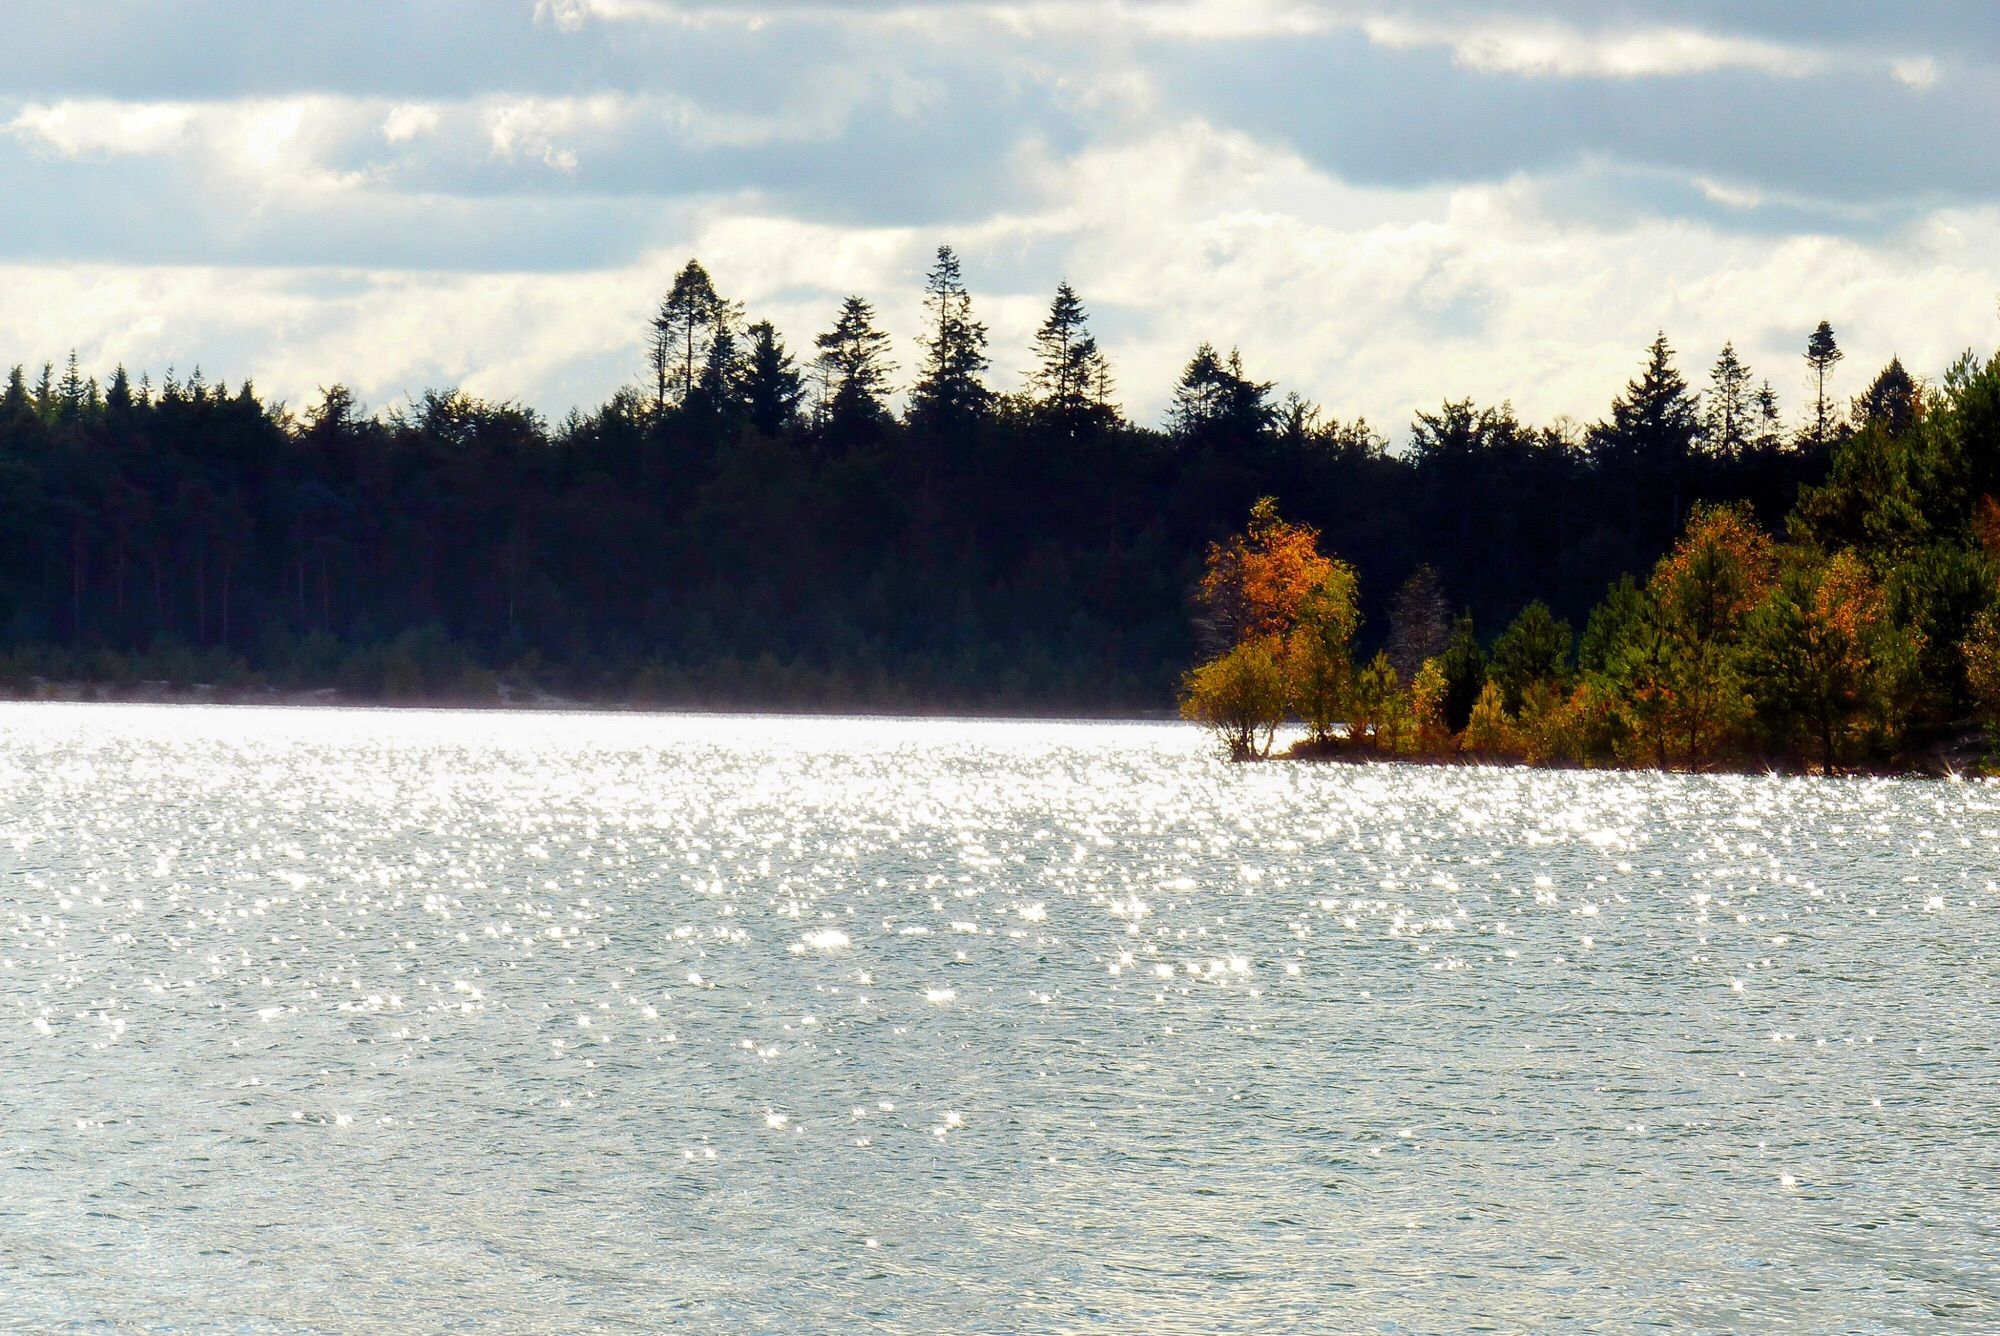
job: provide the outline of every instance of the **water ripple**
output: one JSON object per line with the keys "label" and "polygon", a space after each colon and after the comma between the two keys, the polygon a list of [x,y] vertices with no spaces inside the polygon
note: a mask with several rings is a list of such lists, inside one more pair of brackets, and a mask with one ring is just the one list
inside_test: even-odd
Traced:
{"label": "water ripple", "polygon": [[10,1321],[32,1329],[331,1330],[456,1326],[474,1330],[1250,1331],[1615,1328],[1991,1330],[2000,1319],[1993,1129],[2000,1124],[1994,971],[2000,788],[1959,784],[1388,767],[1225,767],[1180,726],[0,706],[0,1216]]}

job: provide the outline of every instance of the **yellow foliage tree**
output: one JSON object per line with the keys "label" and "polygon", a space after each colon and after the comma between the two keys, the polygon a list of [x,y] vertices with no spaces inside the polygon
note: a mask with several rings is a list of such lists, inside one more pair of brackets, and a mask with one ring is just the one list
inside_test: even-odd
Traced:
{"label": "yellow foliage tree", "polygon": [[1540,683],[1527,691],[1518,725],[1524,759],[1535,765],[1587,765],[1612,755],[1614,744],[1613,717],[1617,703],[1599,683],[1584,680],[1565,693]]}
{"label": "yellow foliage tree", "polygon": [[1277,727],[1283,721],[1290,693],[1280,653],[1281,646],[1274,636],[1244,642],[1220,657],[1195,669],[1186,678],[1181,709],[1183,717],[1206,725],[1218,734],[1231,760],[1243,761],[1266,757]]}
{"label": "yellow foliage tree", "polygon": [[1483,757],[1498,757],[1516,754],[1520,751],[1515,728],[1506,714],[1504,692],[1498,683],[1489,680],[1484,685],[1473,707],[1463,739],[1464,749]]}
{"label": "yellow foliage tree", "polygon": [[1360,621],[1357,605],[1358,583],[1353,569],[1344,562],[1329,559],[1320,584],[1306,599],[1285,642],[1286,670],[1293,689],[1293,709],[1306,724],[1311,744],[1322,748],[1334,743],[1334,728],[1350,712],[1355,678],[1351,643]]}
{"label": "yellow foliage tree", "polygon": [[1439,658],[1433,657],[1425,661],[1412,680],[1410,694],[1410,710],[1415,734],[1414,743],[1416,749],[1429,754],[1442,754],[1453,750],[1453,735],[1445,720],[1445,700],[1448,690],[1448,683]]}

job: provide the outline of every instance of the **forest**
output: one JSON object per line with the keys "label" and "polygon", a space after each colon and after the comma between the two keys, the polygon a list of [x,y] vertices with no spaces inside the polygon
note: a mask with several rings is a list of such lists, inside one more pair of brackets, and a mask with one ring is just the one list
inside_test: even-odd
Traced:
{"label": "forest", "polygon": [[1063,282],[1036,334],[1026,383],[996,387],[988,334],[952,250],[941,247],[926,280],[926,329],[910,349],[894,349],[867,300],[847,298],[809,348],[791,349],[690,260],[634,339],[634,382],[601,406],[551,423],[525,407],[443,390],[376,412],[335,382],[296,408],[202,375],[90,375],[76,361],[13,371],[0,398],[0,687],[17,695],[80,682],[103,694],[200,683],[224,692],[337,690],[344,699],[468,703],[545,698],[670,706],[1122,714],[1171,710],[1188,664],[1218,651],[1203,559],[1267,496],[1356,573],[1348,654],[1363,665],[1407,626],[1411,591],[1482,657],[1531,604],[1556,628],[1596,626],[1607,589],[1639,590],[1694,517],[1725,514],[1761,534],[1803,525],[1812,542],[1908,558],[1954,594],[1917,594],[1908,580],[1884,584],[1899,618],[1926,617],[1926,678],[1959,711],[1969,690],[1949,660],[1991,582],[1974,533],[1976,499],[1992,491],[1994,367],[1968,360],[1929,386],[1892,364],[1849,401],[1835,395],[1838,343],[1826,324],[1801,340],[1812,400],[1788,420],[1770,387],[1725,346],[1691,384],[1664,335],[1634,354],[1635,374],[1596,423],[1524,424],[1509,405],[1447,400],[1417,415],[1399,443],[1257,378],[1236,353],[1195,347],[1162,424],[1130,422],[1081,295]]}
{"label": "forest", "polygon": [[[1363,661],[1357,568],[1320,550],[1317,529],[1281,518],[1274,498],[1260,498],[1243,533],[1210,547],[1196,598],[1198,630],[1212,656],[1184,679],[1182,713],[1213,728],[1232,760],[1267,758],[1278,726],[1295,718],[1307,734],[1287,755],[1315,759],[1391,758],[1679,769],[1962,772],[1990,770],[2000,738],[2000,355],[1983,363],[1968,353],[1933,387],[1918,385],[1893,363],[1855,404],[1831,448],[1830,476],[1801,490],[1779,533],[1742,502],[1695,502],[1678,537],[1642,580],[1624,574],[1589,615],[1579,639],[1544,601],[1529,601],[1497,637],[1482,641],[1469,614],[1454,618],[1433,571],[1419,568],[1394,595],[1385,646]],[[1810,349],[1828,361],[1838,347],[1823,324]]]}

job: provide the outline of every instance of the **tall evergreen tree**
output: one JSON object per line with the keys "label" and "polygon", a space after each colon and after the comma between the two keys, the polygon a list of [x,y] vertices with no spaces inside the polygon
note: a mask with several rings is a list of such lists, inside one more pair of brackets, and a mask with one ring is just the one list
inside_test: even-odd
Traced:
{"label": "tall evergreen tree", "polygon": [[1754,452],[1764,456],[1783,449],[1785,441],[1783,422],[1775,390],[1767,379],[1761,384],[1754,397],[1751,442]]}
{"label": "tall evergreen tree", "polygon": [[1827,379],[1833,368],[1846,355],[1839,349],[1830,322],[1822,320],[1809,337],[1804,357],[1815,378],[1815,414],[1812,444],[1823,447],[1830,444],[1833,425],[1831,407],[1827,392]]}
{"label": "tall evergreen tree", "polygon": [[984,413],[990,405],[991,393],[980,378],[990,365],[987,326],[974,318],[970,294],[964,285],[960,261],[950,246],[940,246],[925,283],[927,326],[918,378],[911,390],[910,415],[913,421],[932,426],[961,423]]}
{"label": "tall evergreen tree", "polygon": [[739,394],[744,368],[735,333],[729,321],[723,321],[715,327],[709,340],[702,368],[688,403],[693,410],[720,428],[733,423],[741,401]]}
{"label": "tall evergreen tree", "polygon": [[1921,389],[1896,356],[1853,404],[1853,415],[1857,428],[1878,427],[1892,437],[1904,434],[1916,422],[1921,406]]}
{"label": "tall evergreen tree", "polygon": [[655,383],[655,408],[665,408],[670,400],[684,404],[695,390],[717,333],[733,318],[733,309],[717,292],[708,273],[697,260],[690,260],[676,277],[653,320],[648,352]]}
{"label": "tall evergreen tree", "polygon": [[1725,458],[1736,458],[1746,452],[1751,440],[1755,407],[1750,370],[1739,358],[1731,342],[1725,344],[1710,374],[1711,385],[1703,417],[1703,443],[1708,453]]}
{"label": "tall evergreen tree", "polygon": [[17,363],[10,370],[6,389],[0,396],[0,427],[33,417],[35,413],[34,397],[27,383],[24,367]]}
{"label": "tall evergreen tree", "polygon": [[1699,428],[1699,404],[1673,363],[1673,351],[1662,331],[1649,346],[1646,366],[1637,380],[1629,382],[1623,395],[1613,402],[1611,417],[1590,429],[1589,442],[1596,459],[1627,477],[1635,507],[1644,491],[1657,488],[1667,502],[1664,527],[1654,531],[1662,536],[1680,528],[1687,459]]}
{"label": "tall evergreen tree", "polygon": [[873,306],[857,295],[846,299],[833,328],[815,339],[819,352],[816,362],[822,373],[826,396],[821,410],[828,425],[836,431],[877,424],[887,417],[886,399],[894,366],[888,359],[889,336],[875,327]]}
{"label": "tall evergreen tree", "polygon": [[803,379],[790,353],[786,350],[769,321],[759,321],[748,328],[749,346],[745,359],[740,391],[745,412],[754,427],[765,435],[776,436],[796,423],[805,392]]}
{"label": "tall evergreen tree", "polygon": [[1030,380],[1030,389],[1044,407],[1062,419],[1079,419],[1110,408],[1108,363],[1088,329],[1088,312],[1067,279],[1060,283],[1049,313],[1034,338],[1038,365]]}
{"label": "tall evergreen tree", "polygon": [[57,415],[60,420],[67,423],[77,422],[83,417],[88,391],[85,379],[81,372],[77,350],[73,349],[68,354],[65,369],[57,388]]}
{"label": "tall evergreen tree", "polygon": [[1169,431],[1186,442],[1240,445],[1261,436],[1276,423],[1278,414],[1269,401],[1272,384],[1252,381],[1244,373],[1240,353],[1236,349],[1224,360],[1210,343],[1203,343],[1182,373],[1169,412]]}
{"label": "tall evergreen tree", "polygon": [[105,393],[106,406],[112,416],[121,422],[129,417],[135,408],[134,392],[126,367],[121,363],[115,368],[111,382]]}

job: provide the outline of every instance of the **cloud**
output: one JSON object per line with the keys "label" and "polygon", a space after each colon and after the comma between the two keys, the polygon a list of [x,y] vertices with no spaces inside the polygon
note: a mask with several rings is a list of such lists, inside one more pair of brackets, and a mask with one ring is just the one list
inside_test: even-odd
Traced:
{"label": "cloud", "polygon": [[1057,277],[1081,286],[1134,411],[1152,418],[1195,342],[1240,343],[1254,371],[1393,428],[1446,393],[1513,399],[1530,415],[1598,412],[1656,327],[1700,354],[1732,337],[1788,384],[1799,328],[1834,318],[1858,365],[1895,350],[1922,366],[1992,337],[2000,163],[1970,128],[2000,121],[2000,16],[1988,3],[1706,0],[842,0],[354,0],[336,7],[293,0],[81,0],[12,14],[0,87],[0,347],[36,357],[76,344],[92,359],[246,372],[295,401],[329,378],[353,380],[377,403],[436,382],[525,399],[553,414],[603,396],[636,374],[636,330],[670,273],[691,254],[803,348],[847,291],[870,296],[901,339],[916,331],[922,268],[939,240],[958,244],[995,337],[996,381],[1013,385]]}
{"label": "cloud", "polygon": [[1591,32],[1556,23],[1490,23],[1469,28],[1461,24],[1386,16],[1366,21],[1362,28],[1374,42],[1393,48],[1439,46],[1449,49],[1458,65],[1478,71],[1540,77],[1614,79],[1658,78],[1741,68],[1783,78],[1795,78],[1824,71],[1828,58],[1810,49],[1739,37],[1726,37],[1690,29],[1644,28]]}

